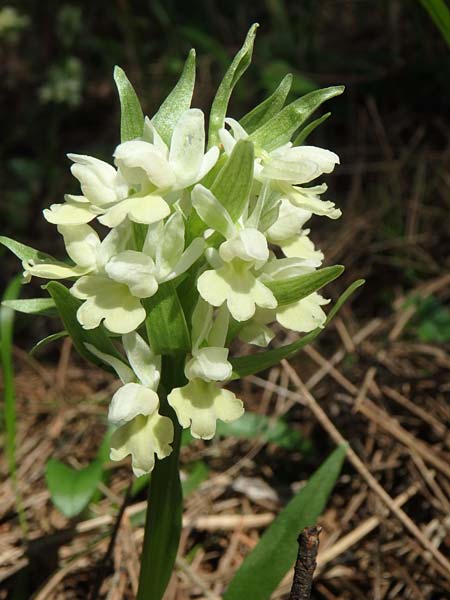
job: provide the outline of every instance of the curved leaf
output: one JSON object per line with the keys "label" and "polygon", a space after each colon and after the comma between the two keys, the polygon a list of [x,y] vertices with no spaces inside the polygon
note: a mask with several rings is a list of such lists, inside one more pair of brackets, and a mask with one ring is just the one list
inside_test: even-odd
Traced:
{"label": "curved leaf", "polygon": [[234,87],[248,67],[251,61],[254,41],[257,29],[259,25],[255,22],[251,27],[247,34],[246,38],[242,47],[236,55],[226,73],[217,91],[211,107],[209,126],[208,147],[215,146],[218,142],[218,130],[223,127],[230,98]]}
{"label": "curved leaf", "polygon": [[164,141],[169,146],[174,128],[182,113],[190,108],[195,82],[195,75],[196,57],[195,50],[191,49],[189,53],[179,80],[173,89],[164,101],[157,112],[152,119],[153,124]]}
{"label": "curved leaf", "polygon": [[306,140],[309,135],[320,125],[324,122],[331,116],[331,112],[329,112],[316,119],[301,129],[297,136],[293,142],[293,146],[298,146],[303,144]]}
{"label": "curved leaf", "polygon": [[335,86],[314,91],[291,103],[254,132],[249,137],[254,143],[268,151],[275,149],[290,141],[293,134],[325,101],[343,93],[345,86]]}
{"label": "curved leaf", "polygon": [[240,119],[240,123],[245,130],[249,133],[251,133],[260,127],[279,112],[282,108],[291,88],[293,78],[292,74],[287,74],[283,79],[276,90],[266,99]]}
{"label": "curved leaf", "polygon": [[344,267],[340,265],[334,265],[336,266],[326,267],[313,272],[285,279],[269,281],[265,281],[264,285],[270,289],[274,294],[278,302],[279,306],[287,305],[298,301],[317,291],[327,284],[339,277],[344,272]]}

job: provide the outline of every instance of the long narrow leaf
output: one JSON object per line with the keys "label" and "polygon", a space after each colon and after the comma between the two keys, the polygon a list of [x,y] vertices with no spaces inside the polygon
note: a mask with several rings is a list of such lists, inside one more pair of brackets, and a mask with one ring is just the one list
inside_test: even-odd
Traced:
{"label": "long narrow leaf", "polygon": [[57,315],[54,300],[51,298],[34,298],[32,299],[26,299],[4,300],[2,304],[6,307],[18,312],[21,312],[27,314],[45,314],[54,316]]}
{"label": "long narrow leaf", "polygon": [[[4,418],[6,433],[6,454],[10,476],[15,477],[16,466],[15,459],[16,417],[16,402],[12,356],[13,325],[14,321],[14,311],[6,306],[0,307],[0,322],[1,360],[3,375],[4,401]],[[21,285],[20,275],[10,282],[4,294],[4,302],[18,297]]]}
{"label": "long narrow leaf", "polygon": [[[310,333],[304,336],[295,342],[287,345],[257,354],[249,356],[243,356],[230,359],[230,361],[233,366],[233,373],[232,378],[236,379],[259,372],[272,366],[279,363],[283,359],[289,359],[299,352],[302,348],[311,343],[323,330],[323,328],[317,328]],[[346,301],[353,293],[356,289],[363,285],[364,280],[357,280],[343,293],[333,307],[328,316],[325,325],[331,321]]]}
{"label": "long narrow leaf", "polygon": [[297,136],[293,142],[293,146],[298,146],[304,143],[310,134],[320,125],[324,122],[331,116],[330,111],[322,116],[316,119],[301,129]]}
{"label": "long narrow leaf", "polygon": [[326,267],[313,272],[298,276],[284,279],[265,282],[265,285],[271,289],[275,296],[278,302],[278,306],[287,305],[296,302],[317,291],[340,276],[344,272],[344,267],[340,265],[334,265],[336,266]]}
{"label": "long narrow leaf", "polygon": [[251,133],[260,127],[278,113],[282,108],[291,88],[293,78],[291,74],[287,74],[283,79],[276,90],[265,100],[240,119],[240,123],[245,130],[249,133]]}
{"label": "long narrow leaf", "polygon": [[223,127],[227,111],[229,101],[234,87],[248,67],[251,61],[254,41],[258,24],[253,24],[249,31],[242,47],[236,55],[225,75],[217,91],[211,107],[208,145],[210,147],[218,143],[218,130]]}
{"label": "long narrow leaf", "polygon": [[266,531],[255,548],[245,559],[224,595],[222,600],[241,600],[245,598],[263,600],[268,600],[284,576],[293,564],[297,554],[297,537],[303,528],[314,525],[325,507],[329,496],[340,473],[347,449],[345,444],[336,449],[313,475],[308,482],[289,503]]}
{"label": "long narrow leaf", "polygon": [[190,108],[195,82],[196,55],[194,49],[191,49],[179,80],[173,89],[164,101],[157,112],[152,119],[153,124],[165,142],[169,145],[171,140],[174,128],[182,113]]}
{"label": "long narrow leaf", "polygon": [[66,265],[66,263],[59,261],[50,255],[42,252],[5,236],[0,236],[0,243],[7,248],[20,259],[25,261],[32,260],[39,262],[47,262],[60,265]]}
{"label": "long narrow leaf", "polygon": [[284,108],[276,115],[250,135],[250,138],[254,143],[268,151],[276,149],[289,141],[294,133],[325,101],[343,93],[345,86],[336,86],[314,91],[293,102]]}
{"label": "long narrow leaf", "polygon": [[67,331],[63,330],[47,336],[35,344],[29,352],[29,355],[32,356],[44,347],[51,343],[69,335]]}
{"label": "long narrow leaf", "polygon": [[450,47],[450,10],[444,0],[420,0],[421,3],[428,12],[430,16],[441,33],[446,42]]}
{"label": "long narrow leaf", "polygon": [[136,93],[125,73],[118,65],[114,69],[114,78],[118,91],[121,108],[121,141],[124,142],[143,136],[144,117],[140,103]]}

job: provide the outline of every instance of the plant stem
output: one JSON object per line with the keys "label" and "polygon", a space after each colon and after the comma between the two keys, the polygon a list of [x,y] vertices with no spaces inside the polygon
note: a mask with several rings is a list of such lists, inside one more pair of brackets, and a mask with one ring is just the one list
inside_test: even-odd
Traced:
{"label": "plant stem", "polygon": [[[167,404],[167,395],[160,394],[160,413],[171,418],[174,426],[174,433],[173,450],[170,456],[162,460],[157,460],[152,474],[149,488],[147,512],[137,600],[161,600],[167,587],[171,576],[177,553],[182,524],[182,491],[179,470],[179,459],[181,435],[181,429],[173,409]],[[180,370],[178,361],[171,360],[169,364],[165,365],[171,381],[165,381],[165,390],[171,390],[178,382]]]}

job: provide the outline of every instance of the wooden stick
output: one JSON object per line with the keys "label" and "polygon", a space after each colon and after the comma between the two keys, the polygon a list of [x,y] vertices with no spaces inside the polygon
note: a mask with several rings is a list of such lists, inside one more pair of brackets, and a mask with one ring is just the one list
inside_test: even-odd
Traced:
{"label": "wooden stick", "polygon": [[312,581],[317,562],[317,556],[319,544],[319,535],[321,531],[320,527],[315,526],[303,529],[298,539],[298,546],[299,544],[298,554],[294,570],[294,575],[292,587],[289,600],[309,600],[311,596]]}

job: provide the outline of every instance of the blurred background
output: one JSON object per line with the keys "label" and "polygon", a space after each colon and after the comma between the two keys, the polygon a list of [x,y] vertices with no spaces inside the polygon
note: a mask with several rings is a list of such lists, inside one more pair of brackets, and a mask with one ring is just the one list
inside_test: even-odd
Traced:
{"label": "blurred background", "polygon": [[[420,487],[407,509],[421,529],[448,546],[449,477],[409,449],[410,439],[382,428],[383,417],[352,412],[352,391],[327,364],[360,389],[364,381],[386,416],[426,446],[426,451],[447,461],[450,457],[445,424],[450,417],[447,407],[450,329],[450,254],[449,213],[450,207],[449,46],[421,2],[414,0],[275,0],[227,2],[166,0],[73,2],[25,0],[0,4],[0,129],[1,233],[57,256],[63,250],[55,228],[42,219],[41,210],[78,187],[69,170],[68,152],[93,155],[108,161],[119,140],[119,105],[112,77],[113,66],[119,64],[135,86],[146,114],[151,117],[176,81],[190,47],[197,49],[197,84],[193,105],[207,111],[222,76],[253,22],[260,22],[252,63],[233,95],[228,116],[238,118],[273,91],[287,71],[295,76],[289,101],[319,87],[344,83],[346,92],[323,107],[333,115],[307,141],[337,152],[342,164],[327,180],[330,198],[344,211],[338,222],[315,217],[311,223],[313,239],[325,253],[327,264],[342,263],[347,267],[344,276],[327,289],[333,299],[353,280],[363,276],[368,282],[312,350],[295,361],[302,378],[316,377],[314,393],[393,497],[413,484]],[[25,499],[37,489],[45,494],[44,461],[55,454],[65,461],[72,450],[78,467],[92,456],[90,436],[100,441],[102,432],[87,434],[90,424],[104,417],[112,381],[88,368],[63,345],[49,345],[33,360],[24,356],[37,340],[60,328],[55,320],[15,315],[16,402],[27,418],[18,417],[18,459],[24,480],[22,492]],[[449,591],[448,580],[393,519],[338,559],[319,580],[317,598],[444,598]],[[333,446],[303,406],[287,411],[287,422],[309,442],[296,450],[263,445],[243,474],[262,480],[276,489],[304,479]],[[368,495],[366,484],[347,466],[323,523],[332,541],[381,509],[378,500]],[[204,556],[195,567],[208,585],[225,580],[239,561],[230,558],[214,581],[220,553],[229,542],[231,534],[216,533],[185,540],[186,552],[200,544]],[[41,504],[28,506],[30,526],[43,537],[68,523],[51,507],[47,494]],[[2,548],[6,557],[21,543],[9,487],[3,487],[5,535]],[[7,595],[18,588],[7,563],[0,561],[5,587],[0,597],[28,598],[54,571],[47,567],[27,580],[25,595]],[[83,577],[77,570],[73,584],[60,593],[55,585],[45,598],[84,598]],[[2,248],[0,254],[2,290],[18,270],[17,259]],[[243,387],[250,407],[261,413],[261,382],[245,381]],[[24,465],[20,441],[41,430],[32,448],[39,456],[33,467]],[[225,467],[208,446],[195,446],[195,460],[201,457],[211,472]],[[181,577],[171,598],[199,598],[192,580]],[[236,447],[222,447],[225,464],[237,455],[242,456],[254,442],[240,439]],[[120,474],[110,484],[112,497],[102,492],[107,512],[124,486],[125,476]],[[264,408],[275,413],[284,396],[273,397],[264,389]],[[235,510],[262,510],[253,498],[235,504]],[[37,283],[22,288],[21,297],[41,295]],[[287,389],[290,384],[280,368],[269,375]],[[244,493],[225,489],[226,500]],[[415,413],[399,396],[420,407]],[[241,539],[235,553],[248,551]],[[61,399],[68,412],[61,417]]]}

